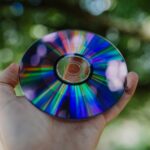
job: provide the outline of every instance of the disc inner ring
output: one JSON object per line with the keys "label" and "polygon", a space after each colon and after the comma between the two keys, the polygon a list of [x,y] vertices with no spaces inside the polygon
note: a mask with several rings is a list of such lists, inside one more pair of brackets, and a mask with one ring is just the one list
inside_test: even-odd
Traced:
{"label": "disc inner ring", "polygon": [[56,65],[56,73],[60,80],[61,79],[63,81],[68,83],[75,84],[81,83],[87,80],[88,79],[91,72],[91,66],[89,62],[84,57],[76,55],[68,55],[66,56],[65,56],[60,59],[59,60]]}

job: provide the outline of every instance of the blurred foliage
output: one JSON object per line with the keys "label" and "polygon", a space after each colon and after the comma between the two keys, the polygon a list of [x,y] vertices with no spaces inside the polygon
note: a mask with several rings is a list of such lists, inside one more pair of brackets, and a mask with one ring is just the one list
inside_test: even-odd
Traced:
{"label": "blurred foliage", "polygon": [[[109,133],[106,132],[106,138],[103,139],[105,144],[105,146],[101,144],[104,150],[108,149],[115,150],[149,150],[150,146],[149,142],[146,138],[150,137],[150,133],[145,131],[150,129],[148,129],[150,115],[148,107],[150,105],[149,101],[150,93],[149,95],[150,87],[150,0],[64,0],[22,0],[18,1],[6,0],[0,0],[0,70],[4,69],[8,65],[12,62],[16,62],[19,63],[23,55],[29,46],[36,40],[48,33],[63,29],[79,29],[91,31],[99,34],[105,37],[114,43],[121,51],[127,61],[129,71],[132,70],[137,72],[140,77],[140,82],[136,94],[130,104],[121,115],[117,123],[112,123],[108,129]],[[112,136],[109,136],[108,141],[107,138],[110,133],[115,135],[115,131],[117,130],[117,125],[125,122],[126,125],[122,127],[122,134],[119,136],[126,136],[122,139],[127,140],[123,146],[119,140],[114,141]],[[135,134],[136,138],[128,132],[126,133],[130,124],[134,127],[137,128],[139,135]],[[124,121],[131,118],[136,121],[133,121],[126,122]],[[141,137],[138,142],[134,140],[138,137],[137,136]],[[119,131],[121,132],[119,127]]]}

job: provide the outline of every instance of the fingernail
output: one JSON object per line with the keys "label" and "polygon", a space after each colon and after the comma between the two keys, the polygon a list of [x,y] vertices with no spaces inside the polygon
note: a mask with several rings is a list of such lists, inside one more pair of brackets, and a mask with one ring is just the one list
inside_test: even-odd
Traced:
{"label": "fingernail", "polygon": [[132,85],[131,86],[130,78],[127,78],[126,81],[126,89],[125,87],[126,91],[129,91],[130,90]]}
{"label": "fingernail", "polygon": [[134,85],[135,87],[137,83],[136,83],[138,80],[138,75],[136,73],[132,72],[131,72],[128,74],[127,81],[125,89],[126,93],[130,94],[134,93],[133,92]]}

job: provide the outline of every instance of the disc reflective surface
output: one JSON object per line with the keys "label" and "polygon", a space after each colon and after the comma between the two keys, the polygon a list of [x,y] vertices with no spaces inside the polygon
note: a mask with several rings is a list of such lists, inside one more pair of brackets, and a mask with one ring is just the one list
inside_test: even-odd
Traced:
{"label": "disc reflective surface", "polygon": [[109,109],[119,101],[124,92],[124,88],[125,80],[127,73],[127,67],[124,59],[120,52],[109,42],[100,36],[92,33],[83,31],[75,30],[65,30],[63,31],[55,32],[45,36],[32,45],[25,54],[22,59],[20,66],[20,70],[19,74],[20,84],[26,98],[36,107],[42,111],[52,116],[67,119],[72,119],[77,120],[84,119],[101,114]]}

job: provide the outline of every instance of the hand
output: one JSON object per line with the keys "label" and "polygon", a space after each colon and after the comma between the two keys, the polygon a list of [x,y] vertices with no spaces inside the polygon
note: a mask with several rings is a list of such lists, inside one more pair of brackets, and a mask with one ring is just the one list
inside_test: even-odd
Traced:
{"label": "hand", "polygon": [[45,114],[37,109],[26,100],[25,97],[18,97],[15,95],[14,88],[18,82],[18,65],[12,64],[0,74],[0,141],[2,150],[95,150],[102,132],[105,126],[121,112],[129,101],[134,93],[138,82],[138,78],[137,74],[132,72],[128,74],[127,79],[127,86],[124,94],[120,101],[111,109],[102,115],[100,115],[89,120],[78,122],[68,122],[56,119]]}

